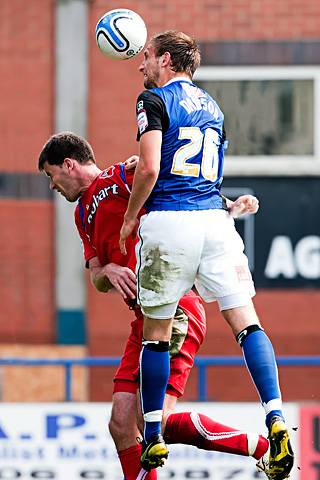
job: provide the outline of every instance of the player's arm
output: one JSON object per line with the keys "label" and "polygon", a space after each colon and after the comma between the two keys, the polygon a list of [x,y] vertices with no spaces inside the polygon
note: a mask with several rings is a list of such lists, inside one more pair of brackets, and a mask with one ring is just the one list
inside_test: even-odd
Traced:
{"label": "player's arm", "polygon": [[125,217],[131,219],[137,217],[145,202],[149,196],[157,180],[160,167],[162,136],[162,132],[158,130],[154,130],[145,133],[141,138],[140,145],[139,162],[136,167],[131,193]]}
{"label": "player's arm", "polygon": [[111,288],[115,288],[125,300],[136,298],[136,278],[134,272],[129,268],[113,263],[109,263],[102,266],[98,258],[96,257],[90,259],[89,264],[91,280],[96,289],[101,292],[108,292]]}
{"label": "player's arm", "polygon": [[153,189],[158,177],[160,166],[161,156],[162,134],[163,130],[167,127],[168,119],[163,102],[157,95],[149,92],[145,92],[139,96],[137,104],[137,119],[139,131],[138,138],[140,141],[139,162],[136,168],[129,202],[127,210],[124,216],[124,221],[120,233],[120,248],[122,253],[126,254],[125,240],[133,232],[137,222],[137,217],[139,213]]}
{"label": "player's arm", "polygon": [[126,254],[125,240],[134,230],[136,226],[138,214],[144,205],[152,190],[157,180],[159,174],[161,154],[162,132],[158,130],[154,130],[145,133],[140,140],[140,145],[139,162],[136,168],[130,197],[127,209],[124,217],[124,221],[120,233],[120,248],[122,253]]}
{"label": "player's arm", "polygon": [[94,248],[84,230],[83,223],[81,219],[80,206],[78,205],[75,211],[75,221],[78,232],[82,241],[86,265],[90,271],[90,279],[95,288],[100,292],[107,292],[114,287],[122,296],[125,300],[136,298],[136,278],[134,273],[131,269],[112,263],[102,265],[98,257]]}

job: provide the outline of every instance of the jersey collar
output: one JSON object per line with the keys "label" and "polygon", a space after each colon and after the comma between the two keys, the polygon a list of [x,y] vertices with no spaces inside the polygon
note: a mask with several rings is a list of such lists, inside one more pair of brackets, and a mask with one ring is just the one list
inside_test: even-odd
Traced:
{"label": "jersey collar", "polygon": [[179,81],[184,81],[189,83],[192,84],[192,80],[186,77],[174,77],[174,78],[170,80],[165,84],[162,86],[164,87],[174,82]]}

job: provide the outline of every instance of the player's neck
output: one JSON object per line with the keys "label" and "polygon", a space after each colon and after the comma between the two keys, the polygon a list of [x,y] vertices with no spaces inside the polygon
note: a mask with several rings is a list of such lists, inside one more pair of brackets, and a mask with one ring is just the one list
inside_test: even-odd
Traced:
{"label": "player's neck", "polygon": [[179,78],[180,79],[181,78],[191,81],[191,79],[189,75],[187,73],[183,72],[174,72],[171,70],[165,71],[161,78],[159,83],[159,87],[162,87],[167,84]]}
{"label": "player's neck", "polygon": [[99,176],[102,171],[96,164],[91,164],[93,165],[88,166],[87,179],[89,183],[88,182],[88,186]]}
{"label": "player's neck", "polygon": [[82,184],[81,191],[82,193],[89,188],[89,187],[95,179],[99,176],[102,171],[96,164],[90,164],[85,166],[85,170],[84,175],[81,175]]}

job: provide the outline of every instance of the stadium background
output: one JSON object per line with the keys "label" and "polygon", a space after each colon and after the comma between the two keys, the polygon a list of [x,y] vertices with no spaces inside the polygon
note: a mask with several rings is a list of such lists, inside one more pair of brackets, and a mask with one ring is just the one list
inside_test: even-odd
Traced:
{"label": "stadium background", "polygon": [[[169,28],[181,29],[196,37],[201,44],[203,69],[199,71],[198,80],[221,95],[221,105],[230,117],[230,152],[226,158],[225,189],[230,196],[248,189],[259,197],[262,209],[252,222],[238,222],[239,230],[245,235],[258,291],[255,304],[278,355],[319,355],[320,336],[318,324],[320,313],[320,223],[319,219],[320,155],[319,141],[320,3],[316,0],[228,0],[223,2],[214,0],[140,0],[121,2],[94,0],[0,0],[0,124],[1,146],[0,169],[1,269],[0,356],[53,358],[120,355],[128,331],[130,314],[115,294],[104,296],[96,293],[90,285],[81,260],[81,248],[73,226],[72,206],[48,191],[47,180],[37,172],[38,153],[49,135],[59,130],[72,130],[87,137],[94,148],[99,165],[103,167],[137,152],[134,103],[143,83],[137,69],[141,57],[127,62],[116,62],[103,57],[95,45],[94,26],[104,11],[121,6],[133,9],[144,18],[150,34]],[[2,367],[0,379],[1,401],[62,401],[64,396],[62,371],[56,368]],[[209,370],[208,399],[214,401],[256,401],[257,395],[243,367],[220,367]],[[279,372],[285,401],[320,402],[319,367],[282,367]],[[75,368],[72,394],[75,400],[107,401],[111,399],[113,369],[94,368],[88,372]],[[227,327],[219,318],[216,305],[207,305],[208,335],[200,353],[204,355],[241,355]],[[276,112],[266,110],[263,102],[257,116],[251,101],[240,105],[235,99],[249,91],[259,100],[254,81],[272,89],[266,101],[275,102]],[[252,152],[244,141],[244,151],[237,152],[234,146],[241,143],[241,136],[251,132],[250,120],[262,125],[271,125],[258,150]],[[189,401],[196,400],[197,373],[193,372],[184,398]],[[231,80],[235,82],[228,99],[227,88]]]}

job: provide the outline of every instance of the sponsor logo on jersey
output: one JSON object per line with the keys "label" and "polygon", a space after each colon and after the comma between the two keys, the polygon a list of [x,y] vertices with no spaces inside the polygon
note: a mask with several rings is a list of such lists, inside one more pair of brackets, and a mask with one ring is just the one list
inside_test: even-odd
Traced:
{"label": "sponsor logo on jersey", "polygon": [[108,198],[110,194],[114,195],[118,195],[118,187],[120,187],[116,184],[112,185],[104,188],[99,191],[97,195],[93,195],[92,200],[92,202],[89,207],[90,212],[87,218],[87,223],[90,224],[98,208],[100,202]]}
{"label": "sponsor logo on jersey", "polygon": [[139,133],[141,134],[145,131],[148,126],[148,120],[147,115],[145,110],[143,110],[139,112],[137,116],[137,121]]}

